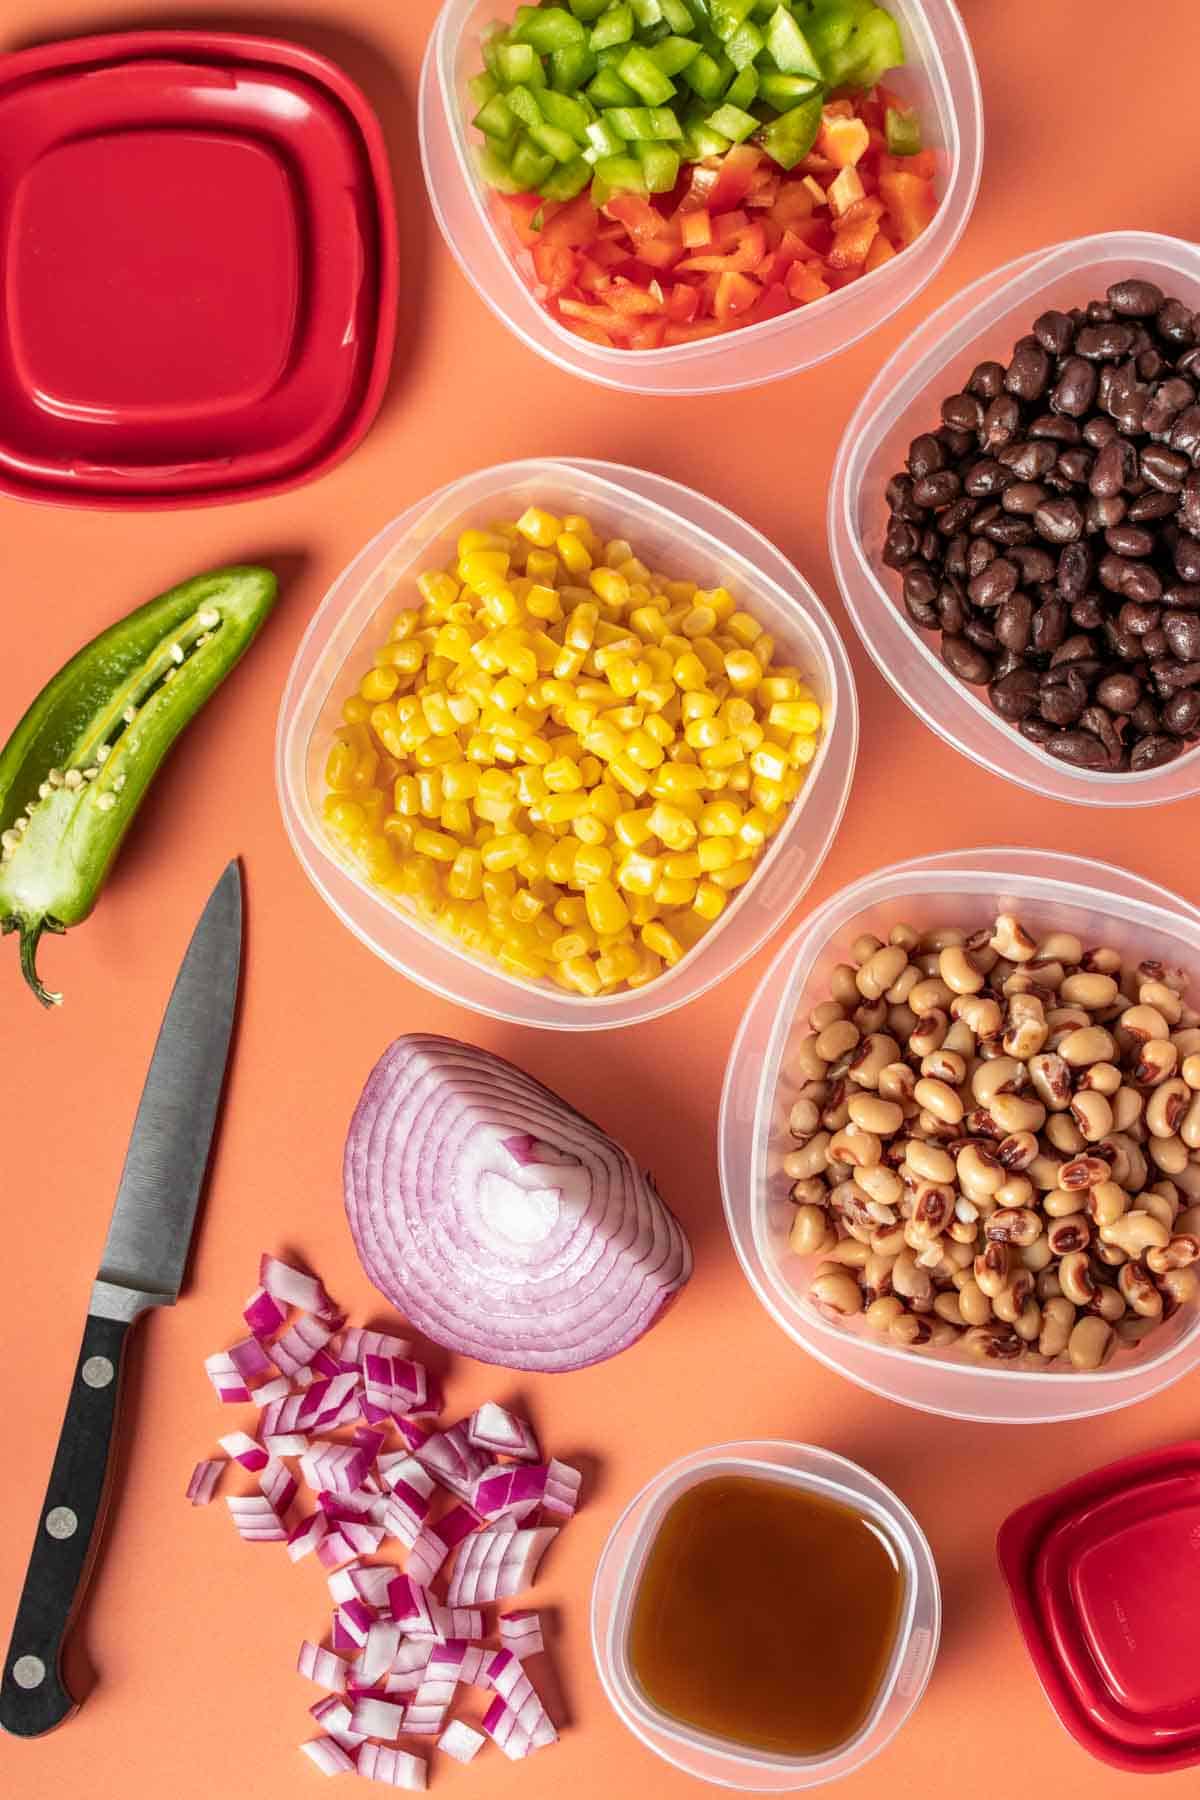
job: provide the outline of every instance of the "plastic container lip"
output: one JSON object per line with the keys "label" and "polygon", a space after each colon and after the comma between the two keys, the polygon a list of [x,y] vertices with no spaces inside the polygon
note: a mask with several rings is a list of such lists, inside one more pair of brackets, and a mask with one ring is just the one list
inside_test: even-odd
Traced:
{"label": "plastic container lip", "polygon": [[[428,496],[377,534],[335,582],[301,641],[282,699],[276,743],[276,780],[287,833],[308,877],[345,924],[387,963],[443,997],[504,1021],[568,1030],[615,1028],[661,1016],[706,992],[750,957],[804,893],[828,851],[847,804],[858,744],[858,709],[853,677],[844,647],[816,594],[767,539],[718,504],[661,477],[617,465],[564,460],[518,462],[478,471]],[[664,546],[662,554],[729,579],[783,641],[797,644],[832,709],[825,738],[790,817],[750,879],[704,939],[681,962],[641,990],[591,999],[524,981],[475,958],[381,898],[326,838],[316,814],[314,775],[318,735],[331,731],[345,663],[367,643],[396,580],[425,566],[432,547],[482,515],[494,516],[499,496],[517,490],[526,504],[555,490]]]}
{"label": "plastic container lip", "polygon": [[997,1554],[1023,1638],[1046,1697],[1065,1728],[1092,1756],[1133,1773],[1167,1772],[1200,1765],[1200,1667],[1194,1631],[1195,1535],[1200,1528],[1200,1442],[1190,1441],[1120,1461],[1035,1500],[1008,1517],[997,1536]]}
{"label": "plastic container lip", "polygon": [[[591,1633],[593,1653],[606,1694],[623,1722],[647,1747],[684,1772],[718,1785],[761,1793],[784,1793],[819,1785],[856,1771],[885,1747],[918,1704],[931,1675],[940,1636],[941,1594],[932,1553],[918,1522],[893,1492],[859,1466],[823,1448],[774,1440],[753,1440],[712,1446],[679,1459],[648,1483],[627,1507],[612,1530],[599,1561],[592,1594]],[[884,1534],[904,1565],[905,1597],[892,1654],[868,1719],[853,1737],[820,1757],[790,1758],[756,1751],[701,1733],[671,1718],[647,1701],[629,1666],[626,1644],[638,1579],[656,1533],[670,1504],[689,1488],[717,1474],[742,1473],[773,1481],[788,1480],[834,1499],[869,1518]]]}
{"label": "plastic container lip", "polygon": [[870,1391],[927,1412],[970,1421],[1025,1424],[1091,1417],[1142,1401],[1200,1365],[1200,1308],[1183,1309],[1163,1328],[1160,1348],[1118,1355],[1110,1366],[1094,1372],[1025,1370],[969,1363],[958,1354],[914,1353],[877,1341],[860,1321],[853,1327],[828,1321],[803,1295],[798,1261],[786,1252],[787,1181],[774,1164],[784,1136],[779,1077],[793,1023],[828,994],[828,972],[857,932],[904,917],[920,929],[953,907],[966,907],[981,920],[1008,904],[1030,917],[1110,930],[1151,946],[1200,973],[1200,910],[1164,889],[1109,864],[1050,852],[994,848],[950,853],[892,865],[834,894],[793,933],[768,969],[743,1018],[727,1067],[719,1121],[719,1158],[725,1216],[739,1260],[758,1297],[784,1331],[820,1362]]}
{"label": "plastic container lip", "polygon": [[882,675],[925,724],[936,718],[938,734],[980,766],[1033,791],[1086,806],[1146,806],[1200,793],[1200,744],[1163,768],[1136,773],[1109,773],[1072,769],[1019,736],[975,691],[951,677],[925,635],[907,622],[902,612],[897,575],[878,563],[886,514],[883,492],[887,479],[902,466],[909,440],[936,421],[938,404],[985,354],[1005,357],[1039,312],[1050,306],[1067,307],[1096,297],[1119,275],[1143,275],[1200,306],[1200,257],[1194,244],[1159,234],[1129,230],[1078,238],[1029,253],[976,280],[929,316],[878,372],[848,424],[837,455],[829,492],[828,527],[834,572],[853,625]]}
{"label": "plastic container lip", "polygon": [[[35,502],[115,510],[207,505],[277,493],[318,477],[353,449],[371,425],[386,388],[394,340],[398,276],[392,183],[382,131],[363,93],[335,63],[299,45],[258,35],[214,31],[152,30],[83,37],[5,56],[0,74],[0,277],[5,285],[0,493]],[[197,196],[179,215],[179,191]],[[154,298],[130,312],[129,295]],[[105,227],[110,211],[126,233]]]}
{"label": "plastic container lip", "polygon": [[911,65],[888,83],[899,91],[919,93],[933,111],[937,133],[950,161],[937,215],[923,236],[865,282],[838,291],[816,306],[720,338],[638,353],[609,349],[576,337],[548,315],[526,285],[496,227],[471,155],[468,115],[460,99],[460,82],[476,68],[465,69],[459,61],[469,32],[477,36],[498,10],[491,0],[446,0],[430,40],[421,77],[420,126],[423,165],[431,202],[442,233],[465,274],[492,310],[526,345],[566,371],[623,391],[684,395],[731,391],[796,373],[848,348],[911,301],[944,263],[966,227],[978,189],[983,153],[982,98],[970,44],[953,0],[892,0],[890,8],[901,24]]}

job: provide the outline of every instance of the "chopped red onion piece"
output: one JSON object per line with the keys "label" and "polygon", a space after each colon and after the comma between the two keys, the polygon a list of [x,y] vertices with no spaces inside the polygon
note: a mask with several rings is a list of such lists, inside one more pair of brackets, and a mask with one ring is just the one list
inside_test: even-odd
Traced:
{"label": "chopped red onion piece", "polygon": [[456,1690],[467,1645],[462,1640],[449,1640],[432,1651],[423,1681],[408,1709],[405,1718],[405,1729],[415,1735],[437,1735],[441,1730]]}
{"label": "chopped red onion piece", "polygon": [[387,1564],[352,1567],[349,1572],[358,1597],[371,1608],[381,1613],[390,1613],[390,1588],[395,1576],[394,1566]]}
{"label": "chopped red onion piece", "polygon": [[342,1444],[328,1440],[315,1440],[300,1460],[302,1473],[309,1486],[318,1491],[327,1489],[339,1494],[351,1494],[358,1488],[369,1469],[369,1459],[365,1451],[358,1446]]}
{"label": "chopped red onion piece", "polygon": [[532,1610],[523,1610],[501,1615],[499,1622],[499,1631],[502,1647],[519,1659],[541,1653],[544,1649],[544,1640],[539,1612]]}
{"label": "chopped red onion piece", "polygon": [[272,1457],[298,1457],[304,1454],[308,1448],[310,1440],[305,1433],[281,1433],[264,1436],[263,1442],[266,1449]]}
{"label": "chopped red onion piece", "polygon": [[227,1497],[226,1503],[239,1534],[247,1542],[264,1542],[287,1541],[287,1531],[269,1498],[260,1496]]}
{"label": "chopped red onion piece", "polygon": [[357,1555],[372,1555],[379,1549],[385,1535],[383,1527],[361,1521],[345,1520],[339,1526],[340,1534],[352,1545]]}
{"label": "chopped red onion piece", "polygon": [[306,1395],[288,1393],[283,1397],[273,1399],[263,1406],[259,1421],[259,1430],[263,1437],[289,1433],[297,1429],[301,1422],[301,1416],[306,1404]]}
{"label": "chopped red onion piece", "polygon": [[208,1505],[213,1499],[223,1471],[226,1466],[224,1459],[207,1459],[196,1463],[186,1491],[186,1496],[193,1506]]}
{"label": "chopped red onion piece", "polygon": [[385,1431],[361,1424],[352,1433],[352,1441],[360,1448],[366,1451],[372,1463],[377,1463],[384,1449],[387,1439]]}
{"label": "chopped red onion piece", "polygon": [[271,1357],[280,1370],[294,1380],[301,1369],[309,1366],[318,1352],[323,1350],[333,1336],[332,1331],[318,1320],[303,1314],[272,1346]]}
{"label": "chopped red onion piece", "polygon": [[433,1608],[434,1619],[438,1629],[438,1635],[444,1639],[459,1639],[466,1640],[480,1638],[483,1634],[483,1619],[480,1609],[465,1607],[445,1607],[435,1602]]}
{"label": "chopped red onion piece", "polygon": [[329,1348],[323,1348],[314,1354],[310,1367],[315,1377],[331,1379],[348,1372],[333,1351],[332,1342]]}
{"label": "chopped red onion piece", "polygon": [[[491,1656],[485,1672],[508,1716],[501,1719],[494,1702],[483,1725],[507,1753],[515,1759],[542,1745],[556,1741],[557,1735],[541,1701],[521,1663],[505,1649]],[[492,1727],[487,1721],[495,1717]]]}
{"label": "chopped red onion piece", "polygon": [[344,1692],[347,1684],[348,1668],[346,1660],[306,1639],[301,1645],[297,1662],[297,1669],[299,1674],[336,1693]]}
{"label": "chopped red onion piece", "polygon": [[459,1681],[464,1685],[488,1685],[485,1671],[487,1662],[492,1654],[491,1650],[480,1644],[468,1644],[465,1651]]}
{"label": "chopped red onion piece", "polygon": [[393,1660],[393,1672],[410,1673],[422,1673],[428,1663],[432,1648],[432,1640],[409,1636],[403,1640]]}
{"label": "chopped red onion piece", "polygon": [[390,1696],[397,1694],[412,1695],[419,1689],[423,1676],[423,1670],[405,1671],[391,1670],[381,1678],[383,1694]]}
{"label": "chopped red onion piece", "polygon": [[370,1501],[368,1497],[359,1493],[340,1495],[323,1489],[317,1496],[319,1508],[335,1521],[363,1521],[368,1515]]}
{"label": "chopped red onion piece", "polygon": [[484,1735],[464,1722],[455,1719],[446,1727],[438,1741],[438,1748],[460,1763],[466,1764],[472,1761],[486,1741]]}
{"label": "chopped red onion piece", "polygon": [[262,1377],[274,1377],[277,1371],[264,1349],[254,1337],[248,1337],[232,1345],[228,1352],[229,1358],[248,1385],[256,1379]]}
{"label": "chopped red onion piece", "polygon": [[406,1442],[410,1451],[414,1452],[423,1447],[431,1434],[427,1431],[423,1425],[410,1418],[400,1418],[395,1421],[397,1429]]}
{"label": "chopped red onion piece", "polygon": [[402,1705],[379,1697],[359,1695],[355,1700],[351,1715],[351,1729],[368,1737],[380,1738],[393,1742],[397,1739],[405,1722],[405,1709]]}
{"label": "chopped red onion piece", "polygon": [[313,1382],[300,1400],[298,1422],[314,1427],[331,1426],[344,1422],[341,1416],[344,1404],[355,1400],[359,1379],[357,1373],[351,1372]]}
{"label": "chopped red onion piece", "polygon": [[260,1263],[260,1287],[276,1300],[288,1306],[295,1306],[316,1314],[327,1321],[338,1316],[338,1309],[317,1277],[294,1268],[265,1252]]}
{"label": "chopped red onion piece", "polygon": [[422,1759],[407,1752],[367,1743],[363,1745],[357,1760],[357,1774],[367,1779],[410,1791],[424,1791],[427,1784],[427,1765]]}
{"label": "chopped red onion piece", "polygon": [[494,1528],[476,1534],[468,1539],[459,1553],[451,1579],[448,1598],[451,1606],[489,1604],[498,1599],[511,1597],[531,1586],[541,1560],[557,1532],[556,1528],[542,1527],[508,1532]]}
{"label": "chopped red onion piece", "polygon": [[427,1399],[427,1374],[424,1366],[412,1360],[368,1353],[362,1359],[363,1380],[366,1397],[373,1405],[385,1409],[395,1417],[402,1417]]}
{"label": "chopped red onion piece", "polygon": [[548,1465],[492,1465],[477,1478],[471,1501],[476,1510],[489,1520],[508,1514],[527,1514],[543,1503],[548,1479]]}
{"label": "chopped red onion piece", "polygon": [[307,1741],[300,1746],[302,1751],[324,1775],[331,1776],[354,1771],[356,1764],[345,1748],[331,1737],[326,1736]]}
{"label": "chopped red onion piece", "polygon": [[387,1453],[377,1459],[377,1468],[384,1485],[392,1490],[402,1481],[417,1495],[427,1500],[434,1494],[436,1483],[429,1473],[408,1450]]}
{"label": "chopped red onion piece", "polygon": [[577,1509],[582,1481],[581,1472],[553,1457],[547,1467],[546,1490],[542,1505],[544,1512],[566,1520],[574,1516]]}
{"label": "chopped red onion piece", "polygon": [[435,1635],[430,1598],[424,1586],[408,1573],[396,1575],[390,1583],[388,1593],[390,1609],[393,1619],[403,1625],[410,1634],[418,1631]]}
{"label": "chopped red onion piece", "polygon": [[331,1640],[333,1649],[337,1651],[352,1651],[357,1652],[361,1649],[361,1645],[346,1628],[342,1620],[340,1608],[335,1608],[332,1616],[331,1627]]}
{"label": "chopped red onion piece", "polygon": [[371,1609],[358,1597],[339,1605],[337,1612],[337,1618],[346,1634],[350,1637],[355,1646],[360,1649],[365,1645],[369,1628],[374,1621]]}
{"label": "chopped red onion piece", "polygon": [[221,1402],[225,1404],[242,1404],[252,1399],[250,1389],[228,1352],[221,1351],[213,1354],[205,1359],[205,1370]]}
{"label": "chopped red onion piece", "polygon": [[358,1553],[345,1535],[340,1524],[330,1528],[317,1546],[317,1556],[323,1567],[333,1569],[355,1558]]}
{"label": "chopped red onion piece", "polygon": [[307,1389],[315,1383],[317,1378],[312,1369],[306,1365],[301,1365],[285,1370],[294,1387],[301,1390]]}
{"label": "chopped red onion piece", "polygon": [[438,1537],[446,1544],[448,1550],[452,1550],[466,1537],[478,1528],[482,1521],[477,1513],[470,1507],[463,1504],[456,1504],[448,1509],[437,1522],[436,1528]]}
{"label": "chopped red onion piece", "polygon": [[328,1531],[328,1521],[323,1513],[317,1511],[297,1522],[288,1535],[287,1547],[289,1558],[296,1563],[319,1548]]}
{"label": "chopped red onion piece", "polygon": [[281,1376],[266,1383],[255,1390],[252,1396],[254,1404],[265,1410],[268,1406],[285,1400],[290,1395],[290,1387],[286,1377]]}
{"label": "chopped red onion piece", "polygon": [[314,1703],[309,1709],[310,1715],[322,1727],[323,1731],[345,1750],[350,1751],[356,1750],[365,1740],[364,1734],[352,1732],[350,1724],[351,1713],[343,1698],[331,1694]]}
{"label": "chopped red onion piece", "polygon": [[490,1453],[507,1455],[521,1461],[538,1462],[539,1451],[531,1426],[524,1420],[493,1402],[485,1402],[472,1416],[468,1424],[468,1439],[472,1446]]}
{"label": "chopped red onion piece", "polygon": [[297,1490],[296,1479],[286,1464],[272,1457],[258,1473],[259,1487],[281,1520],[294,1500]]}
{"label": "chopped red onion piece", "polygon": [[445,1432],[435,1432],[428,1435],[424,1442],[413,1451],[416,1458],[440,1482],[456,1494],[461,1494],[468,1481],[470,1472],[465,1459]]}
{"label": "chopped red onion piece", "polygon": [[361,1365],[367,1354],[389,1357],[405,1358],[411,1350],[410,1341],[385,1333],[351,1326],[343,1335],[340,1354],[346,1363]]}
{"label": "chopped red onion piece", "polygon": [[533,1726],[527,1726],[511,1712],[498,1695],[482,1721],[482,1728],[511,1760],[522,1760],[534,1750],[554,1744],[557,1740],[557,1732],[544,1711]]}
{"label": "chopped red onion piece", "polygon": [[359,1660],[357,1674],[360,1679],[369,1682],[389,1672],[403,1636],[403,1627],[395,1621],[376,1620],[368,1628],[367,1640]]}
{"label": "chopped red onion piece", "polygon": [[260,1286],[251,1295],[243,1310],[243,1316],[252,1333],[257,1337],[268,1337],[286,1321],[286,1311],[273,1296]]}
{"label": "chopped red onion piece", "polygon": [[430,1585],[442,1567],[449,1553],[449,1547],[434,1527],[425,1524],[409,1551],[407,1568],[415,1580],[425,1587]]}
{"label": "chopped red onion piece", "polygon": [[218,1441],[228,1457],[236,1461],[249,1472],[256,1472],[266,1467],[272,1460],[266,1449],[246,1433],[238,1431],[223,1436]]}
{"label": "chopped red onion piece", "polygon": [[361,1566],[355,1562],[328,1574],[327,1585],[331,1597],[336,1604],[340,1605],[356,1598],[365,1598],[359,1591],[355,1578]]}

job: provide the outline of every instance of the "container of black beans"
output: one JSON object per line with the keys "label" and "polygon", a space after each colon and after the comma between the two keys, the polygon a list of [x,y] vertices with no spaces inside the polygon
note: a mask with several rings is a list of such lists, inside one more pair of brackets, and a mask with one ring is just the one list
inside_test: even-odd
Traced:
{"label": "container of black beans", "polygon": [[983,764],[1052,796],[1104,804],[1150,803],[1200,791],[1200,261],[1195,246],[1141,233],[1085,240],[1028,258],[969,289],[928,321],[880,373],[846,436],[831,495],[831,540],[837,573],[855,624],[889,680],[930,726]]}

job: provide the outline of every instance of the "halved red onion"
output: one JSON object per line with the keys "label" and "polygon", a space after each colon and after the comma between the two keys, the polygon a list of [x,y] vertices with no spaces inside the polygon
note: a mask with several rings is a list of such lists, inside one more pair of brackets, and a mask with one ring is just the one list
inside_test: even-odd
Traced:
{"label": "halved red onion", "polygon": [[427,1766],[423,1759],[404,1751],[367,1743],[359,1751],[355,1770],[360,1777],[409,1791],[423,1791],[427,1785]]}
{"label": "halved red onion", "polygon": [[497,1599],[512,1597],[532,1585],[538,1566],[557,1533],[557,1528],[541,1527],[534,1529],[511,1531],[493,1528],[468,1538],[459,1553],[450,1581],[448,1599],[451,1606],[489,1604]]}
{"label": "halved red onion", "polygon": [[579,1368],[623,1351],[649,1328],[692,1273],[691,1251],[682,1229],[627,1152],[542,1085],[487,1051],[435,1036],[413,1035],[397,1039],[372,1072],[351,1125],[343,1164],[349,1223],[366,1272],[389,1300],[432,1340],[485,1361],[550,1372]]}
{"label": "halved red onion", "polygon": [[466,1764],[472,1761],[486,1741],[485,1736],[463,1721],[454,1720],[446,1727],[438,1741],[438,1747],[458,1762]]}
{"label": "halved red onion", "polygon": [[472,1416],[468,1424],[468,1440],[475,1447],[495,1455],[506,1455],[522,1461],[538,1462],[539,1452],[532,1428],[525,1420],[492,1402],[485,1402]]}
{"label": "halved red onion", "polygon": [[223,1471],[227,1465],[224,1459],[206,1459],[196,1463],[186,1491],[186,1498],[195,1506],[208,1505],[213,1499]]}
{"label": "halved red onion", "polygon": [[520,1610],[501,1615],[499,1621],[499,1631],[502,1647],[519,1659],[544,1652],[544,1641],[540,1615],[536,1610]]}
{"label": "halved red onion", "polygon": [[304,1742],[300,1747],[302,1751],[324,1775],[330,1776],[355,1771],[355,1762],[346,1749],[330,1736],[324,1736]]}
{"label": "halved red onion", "polygon": [[300,1646],[297,1663],[297,1670],[299,1674],[336,1693],[344,1692],[347,1684],[348,1666],[345,1659],[305,1639]]}

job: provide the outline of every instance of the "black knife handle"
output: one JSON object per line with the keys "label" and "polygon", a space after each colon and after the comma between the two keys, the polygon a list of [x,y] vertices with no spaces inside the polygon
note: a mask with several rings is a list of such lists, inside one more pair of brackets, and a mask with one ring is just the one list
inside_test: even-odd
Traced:
{"label": "black knife handle", "polygon": [[62,1723],[77,1708],[61,1677],[61,1657],[71,1619],[86,1582],[93,1543],[99,1539],[119,1397],[122,1356],[130,1321],[92,1316],[88,1318],[51,1476],[41,1514],[0,1686],[0,1726],[12,1734],[28,1737],[40,1736]]}

